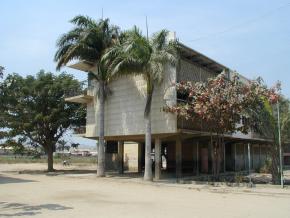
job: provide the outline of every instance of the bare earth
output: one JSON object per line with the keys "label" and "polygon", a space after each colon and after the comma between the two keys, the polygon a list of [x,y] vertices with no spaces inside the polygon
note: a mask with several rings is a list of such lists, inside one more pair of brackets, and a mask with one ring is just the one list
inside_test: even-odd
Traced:
{"label": "bare earth", "polygon": [[[76,174],[46,175],[42,173],[28,172],[20,175],[17,171],[26,169],[35,170],[45,170],[45,164],[0,164],[0,217],[96,217],[100,218],[121,217],[132,217],[137,218],[142,217],[159,218],[164,217],[168,218],[172,217],[176,218],[189,217],[223,217],[261,217],[265,218],[269,217],[290,217],[290,189],[286,189],[282,190],[276,187],[239,188],[219,187],[207,187],[203,185],[159,183],[145,183],[139,178],[120,177],[96,178],[92,172],[85,174]],[[94,166],[84,168],[94,170]],[[62,165],[55,168],[61,169]]]}

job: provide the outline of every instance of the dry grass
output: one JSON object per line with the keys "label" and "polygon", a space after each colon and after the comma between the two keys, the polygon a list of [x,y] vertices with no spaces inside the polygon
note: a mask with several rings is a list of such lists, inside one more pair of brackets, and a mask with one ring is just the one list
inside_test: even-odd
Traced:
{"label": "dry grass", "polygon": [[[47,163],[47,160],[45,156],[44,156],[40,158],[34,158],[30,156],[22,156],[4,155],[6,156],[1,155],[0,158],[0,163],[8,164],[23,163]],[[67,160],[72,164],[82,163],[85,164],[96,164],[96,157],[77,157],[73,156],[71,157],[54,157],[54,163],[58,164],[63,162],[63,160]]]}

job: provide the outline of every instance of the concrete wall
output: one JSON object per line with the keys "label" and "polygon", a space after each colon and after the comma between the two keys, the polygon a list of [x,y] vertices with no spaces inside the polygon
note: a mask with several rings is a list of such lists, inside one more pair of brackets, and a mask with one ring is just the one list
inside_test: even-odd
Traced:
{"label": "concrete wall", "polygon": [[94,105],[95,105],[94,101],[93,101],[87,104],[86,126],[86,137],[95,137],[96,135],[96,126],[95,111]]}
{"label": "concrete wall", "polygon": [[[141,76],[131,76],[129,77],[124,77],[112,82],[109,86],[112,92],[112,95],[108,97],[105,107],[105,136],[134,135],[144,134],[144,111],[146,98],[146,84],[144,80]],[[181,60],[180,70],[176,75],[176,69],[173,67],[167,67],[163,83],[159,86],[155,88],[152,104],[152,134],[169,133],[173,133],[177,132],[177,123],[176,116],[172,114],[163,112],[162,108],[166,105],[174,105],[176,102],[176,91],[174,87],[172,87],[172,83],[176,82],[178,76],[178,81],[190,80],[193,81],[205,81],[209,77],[214,76],[214,74],[206,69],[186,60]],[[91,85],[96,88],[90,90],[90,94],[95,96],[95,100],[88,104],[87,105],[87,120],[86,137],[95,137],[99,134],[97,133],[98,107],[98,102],[96,97],[97,83],[93,81]]]}
{"label": "concrete wall", "polygon": [[[144,111],[146,99],[146,84],[144,79],[140,76],[127,76],[129,77],[124,77],[112,82],[109,86],[113,94],[108,97],[105,106],[105,136],[135,135],[144,134],[145,130],[144,117]],[[151,118],[152,122],[152,134],[167,133],[172,133],[176,132],[176,116],[172,114],[163,112],[163,107],[168,103],[174,104],[176,100],[175,90],[172,90],[172,83],[176,81],[176,70],[172,67],[167,67],[163,83],[159,86],[156,86],[153,97]],[[87,106],[87,137],[96,137],[98,134],[97,122],[98,124],[98,107],[99,109],[97,98]],[[97,89],[97,84],[94,84],[95,88],[95,92]]]}
{"label": "concrete wall", "polygon": [[124,170],[126,170],[132,172],[137,172],[138,170],[138,144],[134,143],[129,143],[129,142],[124,144]]}

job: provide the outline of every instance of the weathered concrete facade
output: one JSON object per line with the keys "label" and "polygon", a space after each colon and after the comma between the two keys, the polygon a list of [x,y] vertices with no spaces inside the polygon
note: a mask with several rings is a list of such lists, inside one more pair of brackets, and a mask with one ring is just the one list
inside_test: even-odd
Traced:
{"label": "weathered concrete facade", "polygon": [[[212,153],[211,140],[205,123],[192,123],[180,118],[173,114],[167,113],[163,111],[163,106],[176,104],[178,100],[176,91],[172,84],[181,81],[206,81],[209,77],[213,77],[217,75],[227,68],[205,56],[181,44],[182,49],[181,54],[181,63],[180,67],[168,67],[165,74],[163,82],[160,86],[155,89],[152,105],[152,157],[154,164],[155,176],[158,180],[163,172],[174,172],[178,178],[184,175],[212,174]],[[144,164],[144,138],[145,128],[144,119],[145,97],[146,84],[143,78],[139,76],[133,76],[120,78],[109,85],[113,95],[108,97],[105,107],[105,139],[111,143],[107,143],[107,160],[113,163],[108,163],[111,169],[117,170],[121,173],[126,170],[142,171]],[[248,144],[250,145],[251,165],[251,170],[258,170],[264,163],[266,159],[266,148],[264,140],[257,135],[253,133],[246,135],[239,133],[225,136],[225,144],[221,149],[220,172],[243,171],[248,170],[249,163],[248,158]],[[95,139],[97,139],[98,133],[98,129],[96,125],[98,120],[98,104],[96,93],[98,84],[94,81],[90,81],[87,95],[91,97],[84,98],[84,96],[78,96],[67,100],[87,104],[87,121],[85,137]],[[129,141],[134,143],[130,145],[131,152],[126,152],[126,144],[124,147],[124,143]],[[76,65],[72,67],[79,69],[85,70],[84,65]],[[110,146],[115,146],[118,144],[117,148],[110,153]]]}

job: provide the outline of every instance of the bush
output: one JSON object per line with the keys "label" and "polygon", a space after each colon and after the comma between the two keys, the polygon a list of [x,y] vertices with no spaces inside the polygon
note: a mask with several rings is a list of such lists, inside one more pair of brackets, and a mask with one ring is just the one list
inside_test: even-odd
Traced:
{"label": "bush", "polygon": [[235,183],[239,183],[238,184],[243,182],[244,180],[244,176],[240,174],[235,174]]}
{"label": "bush", "polygon": [[271,165],[272,163],[270,159],[268,159],[264,162],[266,163],[260,168],[259,172],[261,173],[265,173],[266,174],[271,173]]}

